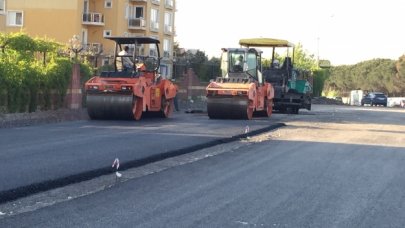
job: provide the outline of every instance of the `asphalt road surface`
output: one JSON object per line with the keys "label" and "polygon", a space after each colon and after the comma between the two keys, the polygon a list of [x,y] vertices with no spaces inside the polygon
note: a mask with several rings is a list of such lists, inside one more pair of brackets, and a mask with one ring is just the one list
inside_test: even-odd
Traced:
{"label": "asphalt road surface", "polygon": [[243,134],[248,125],[251,132],[276,125],[274,119],[266,118],[259,118],[253,121],[235,120],[209,120],[206,114],[194,114],[176,113],[173,118],[166,119],[156,118],[146,119],[139,121],[79,121],[20,128],[0,129],[0,199],[0,204],[9,198],[13,199],[25,194],[68,184],[111,172],[111,165],[116,157],[121,161],[121,169],[131,166],[139,166],[166,156],[184,153],[215,143],[221,142],[220,140]]}
{"label": "asphalt road surface", "polygon": [[122,178],[117,180],[111,175],[0,205],[0,227],[274,227],[405,227],[405,110],[373,107],[314,106],[314,110],[297,115],[274,114],[271,119],[278,122],[285,122],[287,126],[256,137],[213,147],[122,172]]}

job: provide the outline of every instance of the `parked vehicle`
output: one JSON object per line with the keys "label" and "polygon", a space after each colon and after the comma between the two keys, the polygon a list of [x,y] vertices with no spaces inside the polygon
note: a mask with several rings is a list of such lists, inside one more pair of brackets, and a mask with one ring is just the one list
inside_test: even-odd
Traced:
{"label": "parked vehicle", "polygon": [[385,107],[387,107],[387,97],[384,93],[380,92],[370,92],[363,97],[361,101],[361,105],[363,106],[367,104],[371,106],[374,106],[381,105]]}

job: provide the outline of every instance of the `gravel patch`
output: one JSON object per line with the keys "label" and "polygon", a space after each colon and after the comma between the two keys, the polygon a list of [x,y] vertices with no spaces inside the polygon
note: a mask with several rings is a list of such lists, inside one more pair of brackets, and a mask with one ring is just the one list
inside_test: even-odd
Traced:
{"label": "gravel patch", "polygon": [[85,120],[89,119],[86,109],[75,109],[77,110],[69,109],[57,109],[59,110],[39,111],[31,113],[9,113],[5,114],[0,112],[0,128],[8,128],[28,126],[43,124],[54,123],[68,121],[81,120]]}

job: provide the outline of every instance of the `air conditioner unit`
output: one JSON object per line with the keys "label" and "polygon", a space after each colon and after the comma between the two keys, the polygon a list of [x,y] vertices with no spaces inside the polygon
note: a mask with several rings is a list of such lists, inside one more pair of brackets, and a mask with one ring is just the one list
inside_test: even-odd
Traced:
{"label": "air conditioner unit", "polygon": [[100,43],[92,43],[88,46],[90,46],[92,52],[93,51],[95,53],[101,53],[103,51],[102,44]]}
{"label": "air conditioner unit", "polygon": [[131,27],[145,27],[145,20],[141,18],[131,18],[133,19],[128,19],[128,26]]}

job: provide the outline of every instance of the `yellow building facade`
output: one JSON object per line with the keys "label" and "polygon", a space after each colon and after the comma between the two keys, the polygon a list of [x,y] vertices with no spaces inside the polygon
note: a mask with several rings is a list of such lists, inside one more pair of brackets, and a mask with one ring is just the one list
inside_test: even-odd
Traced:
{"label": "yellow building facade", "polygon": [[[170,78],[172,72],[173,48],[175,32],[174,28],[175,14],[175,0],[0,0],[0,32],[17,32],[22,31],[33,37],[46,37],[61,43],[67,43],[75,35],[79,36],[84,47],[98,53],[98,59],[101,65],[111,62],[111,56],[113,55],[114,43],[104,38],[110,36],[151,36],[159,39],[161,43],[160,50],[162,60],[161,72],[162,76]],[[146,46],[137,51],[144,55],[156,55],[156,51],[153,47]]]}

